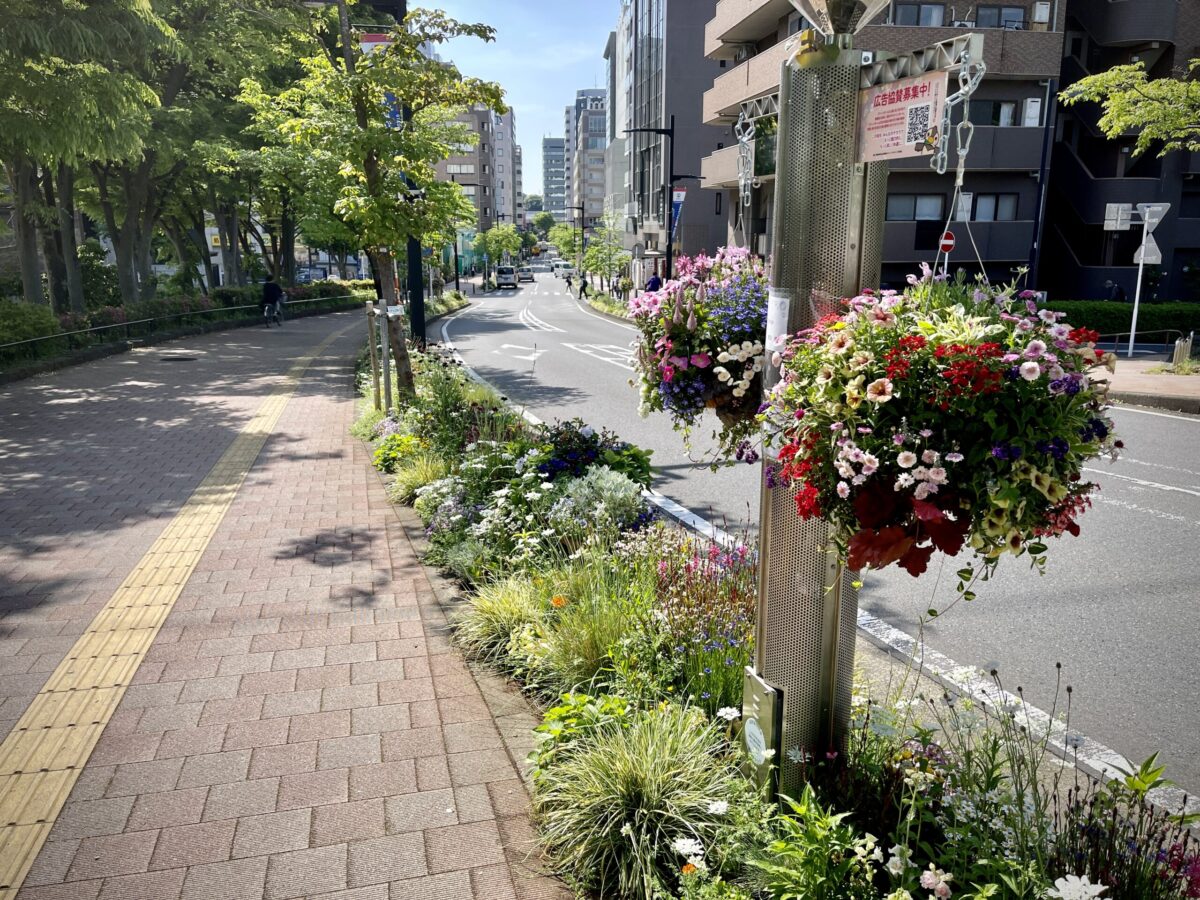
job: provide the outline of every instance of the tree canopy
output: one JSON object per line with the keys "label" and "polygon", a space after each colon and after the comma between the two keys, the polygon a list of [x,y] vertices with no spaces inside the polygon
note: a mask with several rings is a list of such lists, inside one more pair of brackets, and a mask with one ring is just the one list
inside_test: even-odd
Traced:
{"label": "tree canopy", "polygon": [[1102,105],[1103,113],[1098,124],[1105,135],[1112,139],[1131,132],[1137,132],[1135,151],[1138,155],[1156,147],[1160,156],[1178,150],[1200,151],[1200,57],[1190,60],[1187,72],[1179,72],[1170,77],[1150,79],[1142,62],[1117,67],[1083,78],[1060,93],[1060,98],[1067,107],[1086,101]]}

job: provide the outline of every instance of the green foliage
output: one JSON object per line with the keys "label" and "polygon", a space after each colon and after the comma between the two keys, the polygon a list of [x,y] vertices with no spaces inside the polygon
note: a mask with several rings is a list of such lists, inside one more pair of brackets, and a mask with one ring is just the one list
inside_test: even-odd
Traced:
{"label": "green foliage", "polygon": [[382,472],[390,474],[395,472],[397,468],[406,463],[423,449],[422,440],[410,434],[391,434],[381,440],[377,446],[373,455],[373,466]]}
{"label": "green foliage", "polygon": [[498,264],[504,257],[506,253],[515,258],[522,246],[522,237],[514,225],[507,223],[501,223],[494,226],[486,231],[477,233],[472,244],[472,248],[476,254],[486,254],[492,265]]}
{"label": "green foliage", "polygon": [[602,896],[654,900],[666,886],[675,884],[680,870],[690,858],[701,859],[716,848],[713,842],[722,824],[722,814],[711,811],[713,802],[729,798],[737,774],[723,754],[723,739],[699,712],[667,704],[636,713],[626,728],[600,730],[539,777],[533,799],[544,845],[552,852],[556,866],[583,888],[595,890]]}
{"label": "green foliage", "polygon": [[529,756],[531,778],[536,780],[547,770],[604,730],[618,728],[627,728],[634,710],[628,699],[620,696],[604,695],[593,697],[586,694],[572,692],[561,696],[560,703],[546,712],[540,725],[535,728],[538,746]]}
{"label": "green foliage", "polygon": [[[1128,333],[1132,319],[1132,303],[1108,301],[1049,301],[1047,307],[1067,314],[1067,321],[1074,327],[1085,327],[1092,328],[1104,335]],[[1167,329],[1178,330],[1185,334],[1200,328],[1200,303],[1168,303],[1140,304],[1138,323],[1139,334]]]}
{"label": "green foliage", "polygon": [[[20,341],[57,334],[62,330],[59,321],[49,306],[0,299],[0,344]],[[0,361],[38,355],[51,355],[55,352],[62,352],[66,345],[47,348],[46,344],[58,345],[59,341],[43,342],[35,347],[0,350]]]}
{"label": "green foliage", "polygon": [[[386,415],[383,411],[368,407],[351,426],[350,431],[353,436],[361,440],[368,441],[373,440],[376,434],[376,429]],[[369,380],[365,384],[364,394],[370,391]]]}
{"label": "green foliage", "polygon": [[546,240],[549,233],[556,224],[556,220],[553,214],[548,211],[541,211],[532,217],[530,224],[540,236],[542,240]]}
{"label": "green foliage", "polygon": [[752,857],[748,862],[772,900],[866,900],[877,895],[872,886],[873,869],[869,856],[874,848],[874,838],[859,835],[846,821],[847,813],[837,813],[819,803],[810,785],[806,784],[799,800],[783,798],[791,813],[780,816],[776,824],[777,838],[769,843],[765,851]]}
{"label": "green foliage", "polygon": [[547,600],[543,592],[533,580],[524,575],[514,575],[506,578],[484,581],[478,585],[468,605],[464,606],[454,622],[457,641],[473,656],[498,664],[503,664],[512,636],[527,626],[540,623],[545,615]]}
{"label": "green foliage", "polygon": [[566,259],[574,263],[581,246],[581,232],[570,224],[564,223],[554,224],[549,229],[547,239],[557,247],[562,258]]}
{"label": "green foliage", "polygon": [[82,271],[84,295],[87,309],[92,310],[107,306],[116,306],[121,304],[122,300],[115,269],[105,261],[105,253],[98,241],[90,240],[79,246],[78,255]]}
{"label": "green foliage", "polygon": [[1188,73],[1153,79],[1148,78],[1143,62],[1120,66],[1083,78],[1060,93],[1060,99],[1067,107],[1088,101],[1101,104],[1104,112],[1098,123],[1102,132],[1112,140],[1133,131],[1138,134],[1135,152],[1139,154],[1157,146],[1160,157],[1174,150],[1200,150],[1200,59],[1195,57],[1188,64]]}
{"label": "green foliage", "polygon": [[449,466],[445,459],[428,453],[419,453],[406,459],[393,470],[394,477],[387,489],[389,499],[397,503],[408,505],[412,503],[421,487],[445,477],[449,474]]}

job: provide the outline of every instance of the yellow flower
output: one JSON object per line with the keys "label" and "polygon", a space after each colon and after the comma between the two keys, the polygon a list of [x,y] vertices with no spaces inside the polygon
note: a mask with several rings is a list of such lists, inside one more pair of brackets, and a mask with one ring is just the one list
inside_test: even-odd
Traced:
{"label": "yellow flower", "polygon": [[560,595],[555,595],[551,600],[551,604],[556,608],[561,608],[566,606],[568,602],[567,597]]}

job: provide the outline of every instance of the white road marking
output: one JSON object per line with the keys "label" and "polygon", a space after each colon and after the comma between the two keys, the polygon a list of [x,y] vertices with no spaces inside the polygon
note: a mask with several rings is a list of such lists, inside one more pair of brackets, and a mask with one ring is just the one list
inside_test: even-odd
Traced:
{"label": "white road marking", "polygon": [[1200,521],[1194,521],[1185,517],[1159,510],[1140,506],[1136,504],[1106,496],[1101,493],[1092,494],[1093,501],[1131,511],[1143,513],[1159,519],[1181,523],[1193,527],[1200,527]]}
{"label": "white road marking", "polygon": [[1147,462],[1130,458],[1126,456],[1122,455],[1119,460],[1123,464],[1131,464],[1162,469],[1194,476],[1200,477],[1200,472],[1180,467],[1157,463]]}
{"label": "white road marking", "polygon": [[586,303],[573,298],[575,303],[582,312],[592,317],[624,329],[635,332],[638,330],[635,326],[622,323],[601,315],[590,309]]}
{"label": "white road marking", "polygon": [[1126,412],[1190,422],[1194,424],[1200,424],[1200,418],[1164,413],[1141,409],[1133,408],[1121,405],[1111,407],[1110,411],[1115,412]]}
{"label": "white road marking", "polygon": [[549,332],[565,333],[565,330],[545,322],[532,313],[528,305],[521,310],[518,316],[519,322],[531,330]]}
{"label": "white road marking", "polygon": [[1200,497],[1200,490],[1167,485],[1123,475],[1104,470],[1093,469],[1086,467],[1082,470],[1091,473],[1134,483],[1140,486],[1154,488],[1169,492],[1175,492]]}
{"label": "white road marking", "polygon": [[631,365],[632,359],[629,348],[612,345],[601,345],[564,343],[563,346],[599,360],[632,372],[635,368]]}
{"label": "white road marking", "polygon": [[[514,359],[530,361],[535,362],[538,357],[547,351],[544,349],[537,349],[536,344],[533,348],[520,345],[506,344],[502,344],[501,349],[493,350],[493,353],[509,356]],[[528,355],[524,355],[502,352],[506,349],[513,350],[528,351]]]}

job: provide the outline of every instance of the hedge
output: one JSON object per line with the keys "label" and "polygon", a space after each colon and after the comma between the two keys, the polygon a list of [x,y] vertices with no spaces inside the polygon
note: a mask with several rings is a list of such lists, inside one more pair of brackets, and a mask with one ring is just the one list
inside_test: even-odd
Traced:
{"label": "hedge", "polygon": [[[1133,302],[1080,300],[1076,301],[1052,301],[1047,304],[1050,309],[1068,314],[1066,321],[1072,326],[1093,328],[1103,335],[1113,335],[1128,332],[1131,325]],[[1200,330],[1200,303],[1175,302],[1171,303],[1140,304],[1138,319],[1138,333],[1147,333],[1166,330],[1180,331],[1185,335],[1194,330]]]}

